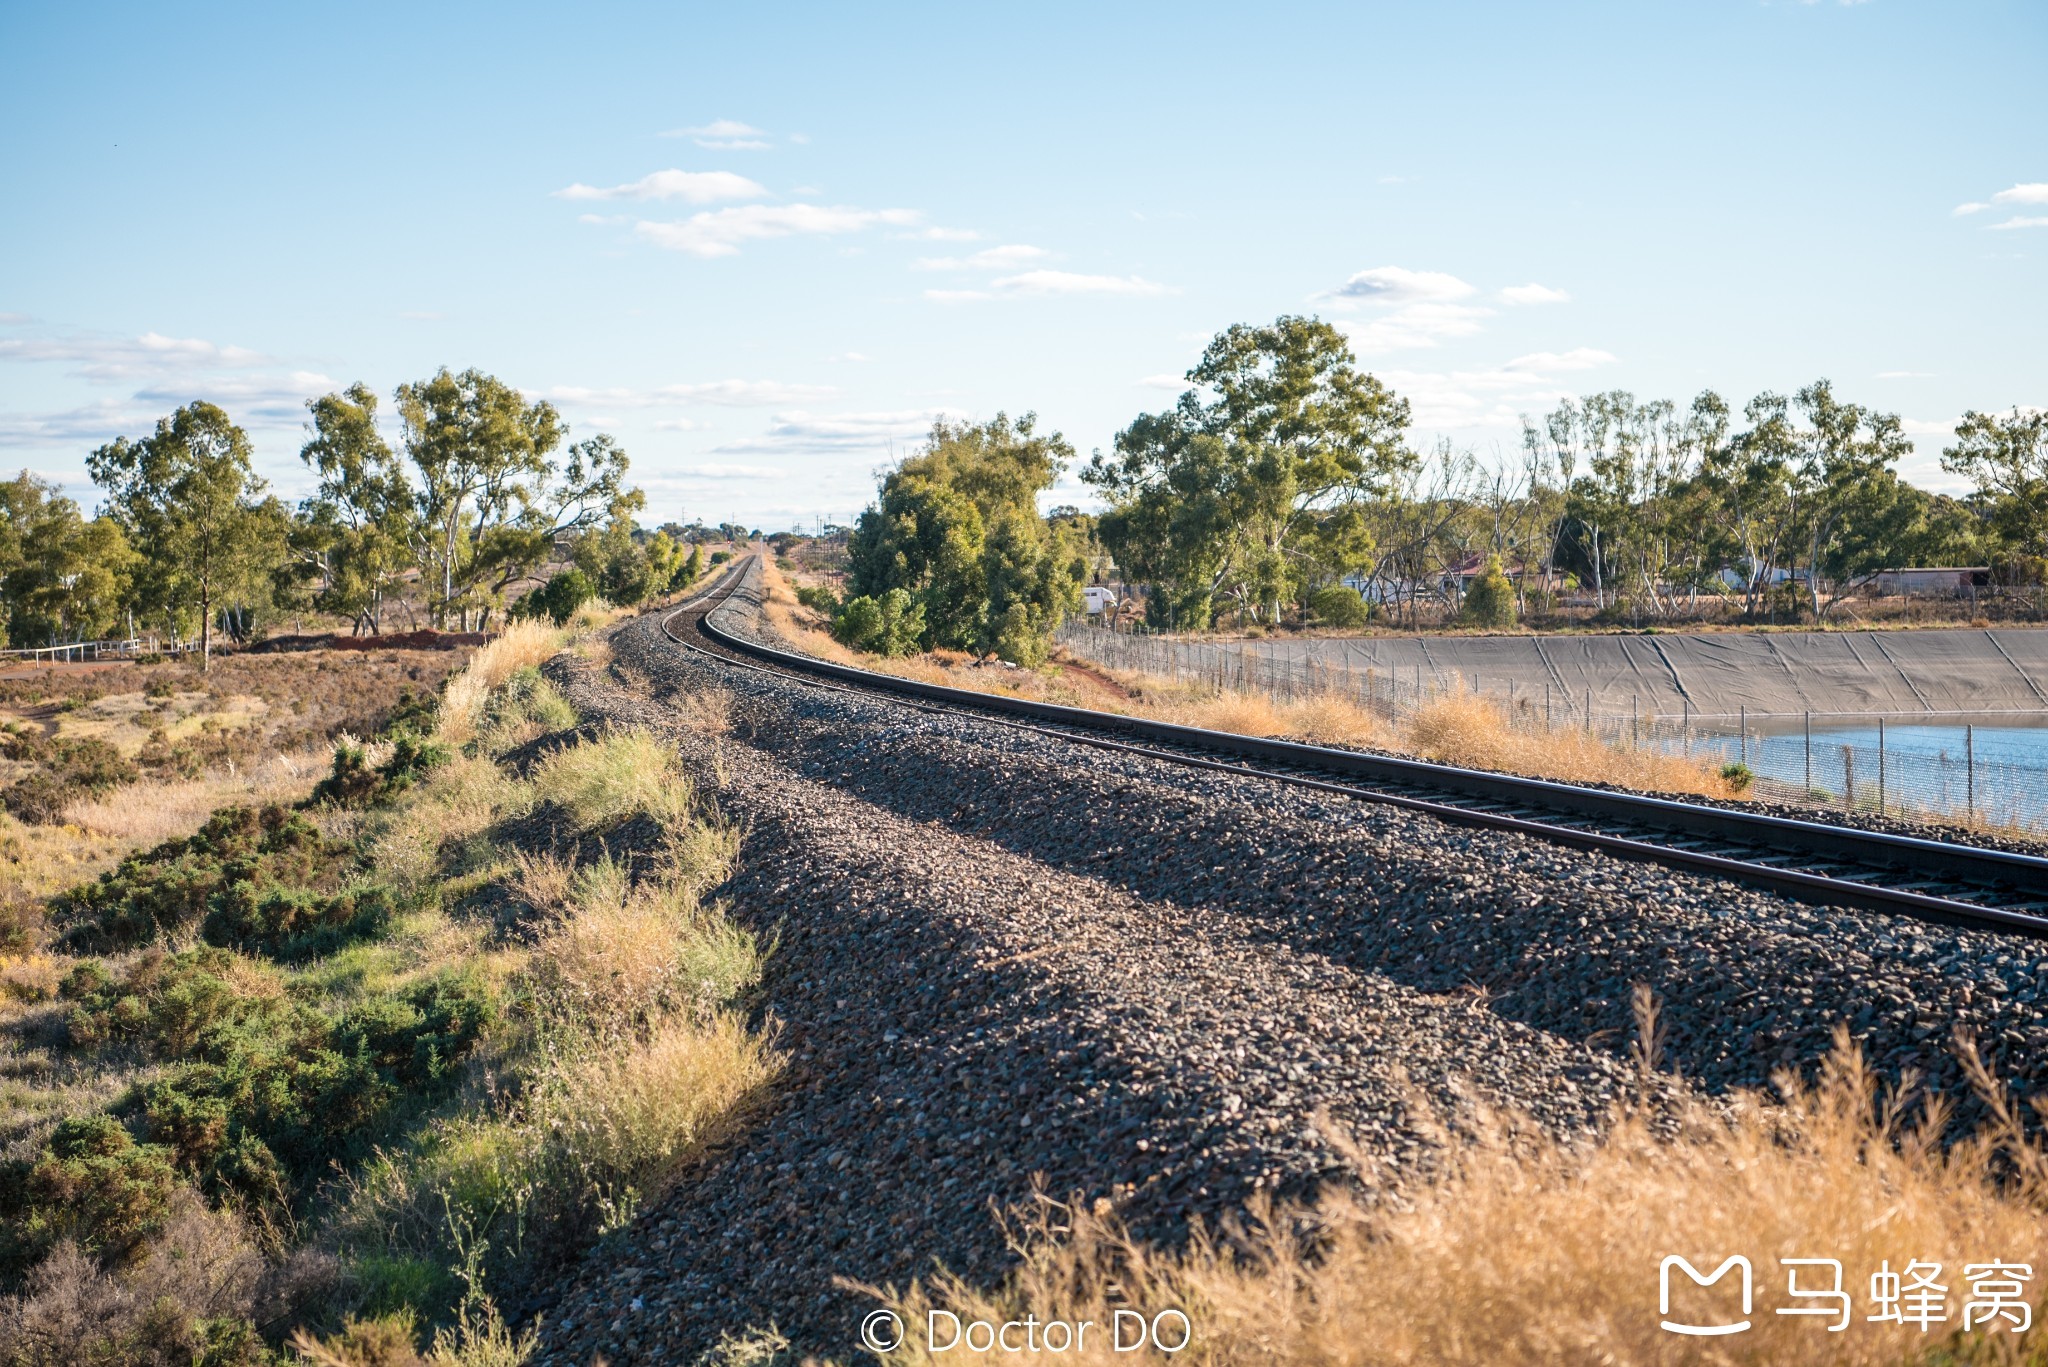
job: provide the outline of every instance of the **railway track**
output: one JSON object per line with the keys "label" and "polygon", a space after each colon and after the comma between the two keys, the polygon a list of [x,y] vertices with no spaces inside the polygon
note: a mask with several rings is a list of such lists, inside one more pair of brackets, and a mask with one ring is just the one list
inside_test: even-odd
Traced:
{"label": "railway track", "polygon": [[961,714],[1090,747],[1196,768],[1259,778],[1363,801],[1406,808],[1462,825],[1504,831],[1747,883],[1804,901],[1897,913],[1948,925],[2002,931],[2048,940],[2048,859],[2031,855],[1294,742],[1252,737],[894,678],[758,644],[712,621],[759,575],[748,559],[662,621],[663,634],[677,645],[744,667],[778,673],[815,686],[893,694],[928,712]]}

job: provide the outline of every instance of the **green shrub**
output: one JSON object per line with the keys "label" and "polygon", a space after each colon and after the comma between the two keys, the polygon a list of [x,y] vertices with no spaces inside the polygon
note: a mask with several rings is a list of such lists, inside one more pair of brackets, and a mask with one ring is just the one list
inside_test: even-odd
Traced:
{"label": "green shrub", "polygon": [[[1028,668],[1042,664],[1049,654],[1050,646],[1048,638],[1038,627],[1026,603],[1014,602],[1008,607],[992,642],[994,652],[1000,659]],[[920,614],[919,625],[921,630],[922,619]]]}
{"label": "green shrub", "polygon": [[0,1237],[0,1266],[18,1272],[40,1257],[61,1238],[75,1239],[87,1252],[112,1259],[128,1253],[165,1223],[177,1183],[169,1150],[156,1144],[138,1144],[121,1123],[109,1115],[96,1114],[61,1120],[35,1161],[4,1184],[9,1190],[0,1197],[0,1212],[8,1231]]}
{"label": "green shrub", "polygon": [[523,595],[511,606],[510,615],[516,620],[546,618],[559,627],[565,625],[583,605],[597,596],[597,587],[581,569],[571,568],[557,573],[546,584]]}
{"label": "green shrub", "polygon": [[885,657],[893,657],[916,652],[926,629],[923,603],[914,603],[907,590],[891,589],[879,599],[869,596],[855,597],[844,604],[833,626],[834,637],[850,647]]}
{"label": "green shrub", "polygon": [[396,736],[391,754],[381,766],[369,767],[364,748],[345,741],[335,747],[330,775],[316,786],[306,804],[312,806],[366,807],[387,803],[451,757],[448,747],[405,730]]}
{"label": "green shrub", "polygon": [[97,963],[74,970],[62,990],[74,1003],[67,1027],[74,1047],[126,1044],[169,1066],[138,1089],[125,1105],[140,1114],[150,1139],[207,1190],[269,1205],[287,1204],[293,1192],[313,1183],[351,1143],[376,1135],[400,1101],[442,1095],[456,1067],[495,1020],[496,1006],[486,985],[465,976],[443,976],[358,1003],[335,1017],[288,997],[275,973],[222,949],[202,947],[175,954],[146,953],[118,980]]}
{"label": "green shrub", "polygon": [[1730,762],[1722,766],[1719,771],[1721,777],[1731,790],[1736,793],[1745,792],[1752,786],[1755,776],[1750,767],[1740,762]]}
{"label": "green shrub", "polygon": [[0,791],[0,805],[28,824],[53,824],[61,821],[64,809],[81,798],[102,796],[137,780],[138,768],[109,743],[96,738],[45,738],[39,731],[9,732],[3,748],[8,759],[37,766],[36,770]]}
{"label": "green shrub", "polygon": [[481,727],[488,731],[514,731],[529,723],[546,733],[574,726],[578,718],[574,709],[534,666],[526,666],[515,671],[487,698]]}
{"label": "green shrub", "polygon": [[197,834],[131,857],[93,883],[72,890],[57,900],[57,921],[64,927],[61,944],[72,953],[98,953],[144,945],[161,935],[176,934],[208,918],[222,893],[237,884],[255,884],[259,892],[272,887],[301,889],[335,885],[355,858],[350,847],[325,839],[307,818],[279,806],[227,809],[215,813]]}
{"label": "green shrub", "polygon": [[837,617],[842,605],[838,596],[831,588],[819,586],[801,586],[796,591],[796,597],[799,603],[831,620]]}
{"label": "green shrub", "polygon": [[713,552],[709,559],[709,565],[714,566],[722,564],[730,560],[732,556],[730,552],[723,551]]}
{"label": "green shrub", "polygon": [[1310,615],[1317,622],[1338,629],[1353,629],[1365,626],[1370,617],[1370,609],[1360,592],[1341,584],[1333,584],[1317,591],[1310,597],[1308,605]]}
{"label": "green shrub", "polygon": [[1516,619],[1516,607],[1513,587],[1497,555],[1487,560],[1480,574],[1467,589],[1461,616],[1470,624],[1486,627],[1504,627],[1513,625]]}

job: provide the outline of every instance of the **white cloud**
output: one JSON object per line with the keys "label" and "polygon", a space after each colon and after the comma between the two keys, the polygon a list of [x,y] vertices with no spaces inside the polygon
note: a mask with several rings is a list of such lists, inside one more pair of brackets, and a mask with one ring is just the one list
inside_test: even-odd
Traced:
{"label": "white cloud", "polygon": [[920,269],[945,271],[978,270],[992,271],[1015,270],[1033,261],[1049,257],[1051,253],[1041,248],[1024,244],[1011,244],[989,248],[963,257],[920,258],[913,264]]}
{"label": "white cloud", "polygon": [[700,479],[725,481],[732,480],[774,479],[785,477],[785,471],[779,468],[754,464],[708,462],[678,468],[678,475]]}
{"label": "white cloud", "polygon": [[1476,292],[1472,285],[1448,273],[1429,271],[1417,271],[1395,266],[1386,266],[1361,271],[1353,275],[1341,286],[1324,297],[1394,304],[1429,301],[1448,301],[1467,297]]}
{"label": "white cloud", "polygon": [[652,426],[654,430],[684,432],[704,430],[705,424],[686,418],[671,418],[656,421]]}
{"label": "white cloud", "polygon": [[2048,216],[2019,216],[1996,224],[1988,225],[1989,230],[2004,230],[2040,227],[2048,227]]}
{"label": "white cloud", "polygon": [[1397,369],[1378,369],[1377,376],[1411,402],[1417,430],[1460,431],[1486,430],[1519,431],[1521,415],[1541,413],[1575,392],[1556,378],[1559,374],[1586,370],[1615,362],[1611,354],[1591,348],[1577,348],[1561,353],[1535,353],[1495,366],[1444,372]]}
{"label": "white cloud", "polygon": [[854,351],[848,351],[827,358],[829,363],[868,363],[873,359],[866,354]]}
{"label": "white cloud", "polygon": [[[2048,204],[2048,182],[2017,183],[2005,190],[1996,193],[1986,202],[1973,201],[1959,205],[1952,211],[1956,215],[1967,215],[1981,212],[2000,205],[2035,205]],[[2039,220],[2014,220],[2008,224],[1993,225],[1998,227],[2017,226],[2039,226]]]}
{"label": "white cloud", "polygon": [[1178,392],[1190,387],[1183,375],[1161,373],[1145,377],[1135,382],[1136,386]]}
{"label": "white cloud", "polygon": [[1123,277],[1087,274],[1041,269],[999,278],[991,282],[993,289],[1003,293],[1023,295],[1109,295],[1146,296],[1170,293],[1171,288],[1136,276]]}
{"label": "white cloud", "polygon": [[701,147],[716,150],[765,150],[771,146],[765,131],[737,121],[720,118],[707,125],[663,131],[659,136],[667,138],[689,138]]}
{"label": "white cloud", "polygon": [[11,326],[24,325],[33,321],[29,315],[9,312],[0,312],[0,325]]}
{"label": "white cloud", "polygon": [[695,403],[729,406],[770,406],[814,401],[838,393],[834,387],[760,380],[732,379],[692,384],[673,384],[647,389],[558,386],[538,391],[539,396],[560,403],[591,404],[601,403],[620,408],[643,408]]}
{"label": "white cloud", "polygon": [[1909,418],[1901,418],[1900,430],[1910,437],[1936,437],[1946,440],[1954,438],[1957,419],[1939,420],[1924,420]]}
{"label": "white cloud", "polygon": [[1571,298],[1567,292],[1532,282],[1528,284],[1503,288],[1499,293],[1503,301],[1512,305],[1532,305],[1567,302]]}
{"label": "white cloud", "polygon": [[726,171],[688,172],[672,168],[651,173],[636,181],[605,188],[578,183],[552,193],[554,197],[572,200],[661,200],[679,198],[691,203],[710,203],[719,201],[759,198],[768,194],[766,188],[751,179]]}
{"label": "white cloud", "polygon": [[980,240],[981,234],[974,230],[932,226],[910,234],[903,234],[899,236],[919,240],[969,242]]}
{"label": "white cloud", "polygon": [[778,206],[757,205],[702,212],[682,221],[661,222],[643,221],[636,224],[635,232],[659,246],[707,258],[737,254],[743,242],[802,234],[831,235],[855,232],[874,226],[911,226],[922,216],[915,210],[898,209],[868,210],[856,208],[795,204]]}
{"label": "white cloud", "polygon": [[0,361],[77,363],[79,376],[95,381],[112,381],[193,370],[254,367],[269,364],[271,359],[253,350],[232,345],[222,346],[202,339],[174,338],[151,332],[132,338],[103,337],[88,334],[0,339]]}
{"label": "white cloud", "polygon": [[925,298],[944,303],[957,303],[987,300],[992,296],[983,291],[967,289],[927,289],[922,292]]}
{"label": "white cloud", "polygon": [[776,414],[765,434],[722,445],[713,454],[806,451],[838,452],[888,449],[892,443],[910,444],[927,435],[935,417],[952,414],[950,409],[926,409],[817,414],[801,411]]}
{"label": "white cloud", "polygon": [[1435,347],[1448,338],[1473,335],[1481,330],[1481,319],[1492,316],[1492,310],[1484,307],[1437,302],[1417,302],[1364,322],[1345,319],[1336,320],[1335,325],[1344,332],[1356,350],[1364,353],[1377,354],[1406,349]]}
{"label": "white cloud", "polygon": [[1598,349],[1581,347],[1563,353],[1541,352],[1521,356],[1507,362],[1503,369],[1509,372],[1527,374],[1546,374],[1584,370],[1612,363],[1617,359],[1613,354]]}

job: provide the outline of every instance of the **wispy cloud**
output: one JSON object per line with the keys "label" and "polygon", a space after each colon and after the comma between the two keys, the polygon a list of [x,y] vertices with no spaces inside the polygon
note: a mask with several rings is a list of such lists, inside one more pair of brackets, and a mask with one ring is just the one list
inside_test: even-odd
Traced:
{"label": "wispy cloud", "polygon": [[877,451],[917,441],[928,433],[935,417],[953,415],[947,408],[851,412],[820,415],[801,410],[776,414],[765,433],[718,446],[713,454],[751,454],[811,451],[818,452]]}
{"label": "wispy cloud", "polygon": [[682,476],[705,480],[726,481],[777,479],[785,477],[786,472],[779,467],[742,463],[707,462],[679,467],[677,473]]}
{"label": "wispy cloud", "polygon": [[962,257],[919,258],[913,265],[918,269],[941,271],[965,271],[969,270],[994,271],[1015,270],[1033,261],[1051,257],[1051,253],[1039,247],[1023,244],[1010,244],[985,249]]}
{"label": "wispy cloud", "polygon": [[1500,292],[1501,300],[1512,305],[1535,305],[1568,302],[1571,296],[1565,291],[1533,283],[1503,288]]}
{"label": "wispy cloud", "polygon": [[1179,392],[1190,386],[1183,375],[1163,373],[1144,377],[1134,383],[1139,387]]}
{"label": "wispy cloud", "polygon": [[1149,296],[1173,293],[1172,287],[1135,276],[1115,276],[1040,269],[995,279],[991,284],[993,289],[1004,294],[1046,296],[1098,295]]}
{"label": "wispy cloud", "polygon": [[914,233],[900,234],[901,237],[917,240],[963,242],[980,241],[981,234],[974,230],[932,226],[921,229]]}
{"label": "wispy cloud", "polygon": [[1998,223],[1987,225],[1988,230],[2005,230],[2031,228],[2048,226],[2048,216],[2018,216]]}
{"label": "wispy cloud", "polygon": [[[2048,182],[2017,183],[1991,196],[1988,201],[1973,201],[1956,206],[1952,214],[1959,216],[1975,214],[2000,206],[2011,206],[2048,204]],[[2033,224],[2022,224],[2015,220],[2013,225],[2036,226]],[[2012,225],[2000,224],[1992,226],[2003,227]]]}
{"label": "wispy cloud", "polygon": [[1369,320],[1340,319],[1335,322],[1358,352],[1370,354],[1439,346],[1446,339],[1473,335],[1482,330],[1482,320],[1493,315],[1493,310],[1484,307],[1441,302],[1416,302]]}
{"label": "wispy cloud", "polygon": [[969,289],[947,289],[933,288],[922,291],[924,298],[942,303],[963,303],[987,300],[992,296],[985,291]]}
{"label": "wispy cloud", "polygon": [[1358,272],[1324,297],[1341,300],[1354,300],[1390,304],[1451,301],[1468,297],[1477,292],[1474,286],[1448,273],[1412,270],[1396,266],[1384,266]]}
{"label": "wispy cloud", "polygon": [[666,169],[649,174],[636,181],[609,187],[599,187],[578,183],[554,192],[553,197],[571,200],[663,200],[678,198],[690,203],[711,203],[726,200],[740,200],[764,197],[769,192],[755,181],[728,171],[688,172],[677,169]]}
{"label": "wispy cloud", "polygon": [[772,145],[765,131],[737,121],[719,118],[706,125],[664,131],[659,136],[666,138],[688,138],[701,147],[714,150],[766,150]]}
{"label": "wispy cloud", "polygon": [[1502,369],[1513,374],[1549,374],[1585,370],[1613,363],[1617,358],[1611,353],[1594,348],[1580,347],[1562,353],[1550,352],[1538,352],[1511,359]]}
{"label": "wispy cloud", "polygon": [[641,408],[690,404],[708,404],[739,407],[784,405],[815,401],[838,393],[835,387],[757,380],[732,379],[699,383],[680,383],[642,389],[621,387],[603,388],[556,386],[536,391],[538,395],[557,403],[602,404],[618,408]]}
{"label": "wispy cloud", "polygon": [[0,362],[45,363],[73,363],[77,368],[74,373],[86,379],[105,382],[147,377],[172,372],[212,369],[241,369],[271,364],[271,358],[250,349],[192,338],[174,338],[150,331],[138,337],[112,337],[89,334],[75,334],[0,339]]}
{"label": "wispy cloud", "polygon": [[922,217],[918,211],[905,209],[870,210],[855,208],[793,204],[745,206],[704,212],[678,222],[641,221],[635,225],[636,233],[661,247],[706,258],[736,255],[743,242],[799,235],[837,235],[861,231],[874,226],[912,226]]}

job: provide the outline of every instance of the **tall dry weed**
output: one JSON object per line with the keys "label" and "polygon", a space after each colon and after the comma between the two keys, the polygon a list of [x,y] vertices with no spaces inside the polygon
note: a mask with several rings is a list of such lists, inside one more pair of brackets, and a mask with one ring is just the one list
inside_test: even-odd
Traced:
{"label": "tall dry weed", "polygon": [[[1943,1149],[1940,1114],[1908,1116],[1881,1088],[1844,1033],[1814,1084],[1781,1077],[1779,1100],[1741,1094],[1724,1106],[1693,1097],[1624,1103],[1597,1138],[1565,1142],[1518,1117],[1475,1111],[1434,1127],[1435,1159],[1429,1170],[1374,1207],[1343,1191],[1310,1210],[1256,1207],[1238,1229],[1170,1253],[1134,1243],[1104,1210],[1049,1208],[1025,1231],[1020,1271],[994,1293],[945,1275],[886,1299],[914,1326],[934,1309],[1000,1322],[1032,1311],[1111,1326],[1117,1309],[1182,1310],[1196,1337],[1187,1353],[1115,1352],[1107,1332],[1075,1352],[1011,1355],[1080,1363],[1373,1364],[1377,1367],[1579,1367],[1584,1364],[1864,1367],[1913,1363],[2033,1363],[2039,1360],[2012,1320],[2032,1316],[2048,1266],[2042,1152],[2021,1138],[2009,1105],[1981,1137]],[[1872,1278],[1920,1264],[1943,1289],[1932,1326],[1873,1321]],[[1969,1271],[1998,1261],[2028,1269],[2010,1319],[1991,1319]],[[1739,1268],[1708,1288],[1675,1269],[1668,1311],[1659,1303],[1663,1259],[1683,1257],[1705,1277],[1735,1255],[1751,1264],[1753,1305],[1742,1313]],[[1747,1321],[1744,1331],[1706,1338],[1667,1331],[1666,1322],[1709,1327]],[[893,1363],[939,1362],[914,1332]],[[1790,1294],[1837,1287],[1835,1267],[1792,1259],[1834,1259],[1846,1300]]]}
{"label": "tall dry weed", "polygon": [[445,741],[460,746],[474,739],[489,696],[520,669],[537,667],[560,650],[566,634],[548,623],[531,619],[510,622],[502,634],[475,652],[465,669],[448,680],[442,699],[438,732]]}
{"label": "tall dry weed", "polygon": [[1423,705],[1402,729],[1407,747],[1423,758],[1459,766],[1525,774],[1570,782],[1606,783],[1643,790],[1731,797],[1727,781],[1697,761],[1656,751],[1609,743],[1584,731],[1568,727],[1515,726],[1496,702],[1470,692],[1455,692]]}

